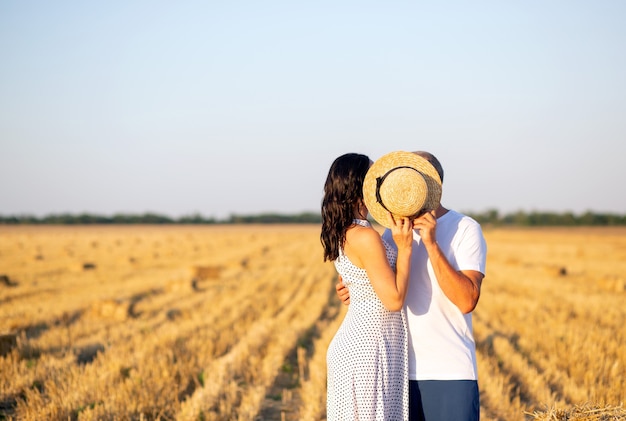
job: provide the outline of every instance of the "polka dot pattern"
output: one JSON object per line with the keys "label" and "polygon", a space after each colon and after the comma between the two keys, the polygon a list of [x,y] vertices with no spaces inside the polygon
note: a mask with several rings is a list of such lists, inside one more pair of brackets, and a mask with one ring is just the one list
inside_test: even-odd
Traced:
{"label": "polka dot pattern", "polygon": [[[386,309],[376,294],[364,269],[358,268],[341,251],[335,263],[336,268],[350,292],[350,305],[343,322],[329,346],[327,354],[327,421],[346,420],[385,421],[408,420],[408,366],[406,321],[404,312],[391,312]],[[395,269],[397,254],[389,244],[383,241],[389,263]],[[355,220],[359,225],[370,226],[366,220]]]}

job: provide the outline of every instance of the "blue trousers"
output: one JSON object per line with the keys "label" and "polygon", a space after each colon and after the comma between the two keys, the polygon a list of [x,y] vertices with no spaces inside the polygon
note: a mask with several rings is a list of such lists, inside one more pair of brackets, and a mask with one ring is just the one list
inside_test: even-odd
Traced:
{"label": "blue trousers", "polygon": [[425,380],[416,381],[410,380],[409,385],[409,420],[414,421],[479,421],[480,413],[478,382],[471,380]]}

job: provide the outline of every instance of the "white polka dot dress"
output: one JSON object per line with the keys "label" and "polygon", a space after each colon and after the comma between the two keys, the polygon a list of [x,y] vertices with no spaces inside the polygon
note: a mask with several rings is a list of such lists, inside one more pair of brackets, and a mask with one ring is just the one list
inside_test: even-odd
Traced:
{"label": "white polka dot dress", "polygon": [[[408,420],[408,367],[406,322],[404,312],[391,312],[386,309],[376,294],[364,269],[354,266],[341,249],[339,256],[335,263],[336,268],[350,292],[350,304],[345,318],[329,346],[327,354],[327,420],[396,421]],[[393,248],[383,241],[390,264],[395,269],[397,254]],[[366,220],[354,220],[358,225],[369,226]]]}

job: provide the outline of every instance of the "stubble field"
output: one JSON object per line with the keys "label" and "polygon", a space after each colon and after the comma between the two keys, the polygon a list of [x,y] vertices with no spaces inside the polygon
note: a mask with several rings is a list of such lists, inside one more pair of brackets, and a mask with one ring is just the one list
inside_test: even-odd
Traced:
{"label": "stubble field", "polygon": [[[325,350],[346,312],[333,293],[336,277],[333,264],[323,263],[318,226],[311,225],[252,226],[0,226],[0,419],[30,420],[325,420]],[[481,299],[473,317],[477,347],[482,420],[509,421],[539,419],[546,414],[590,404],[594,407],[620,406],[626,399],[626,234],[625,228],[521,229],[484,229],[488,247],[487,271]]]}

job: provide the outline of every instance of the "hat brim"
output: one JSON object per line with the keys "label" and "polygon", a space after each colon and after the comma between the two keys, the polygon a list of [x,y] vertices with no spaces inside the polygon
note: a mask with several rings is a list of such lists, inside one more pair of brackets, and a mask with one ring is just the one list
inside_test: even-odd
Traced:
{"label": "hat brim", "polygon": [[[442,183],[439,175],[433,165],[424,158],[412,152],[398,151],[386,154],[374,162],[368,171],[364,180],[363,187],[363,191],[364,201],[372,218],[379,224],[389,229],[388,217],[389,211],[383,207],[383,205],[377,201],[376,193],[377,185],[377,178],[381,177],[394,168],[406,166],[415,169],[423,176],[428,188],[427,196],[422,211],[428,211],[437,209],[440,203],[442,192]],[[406,215],[393,215],[396,216],[408,216]]]}

